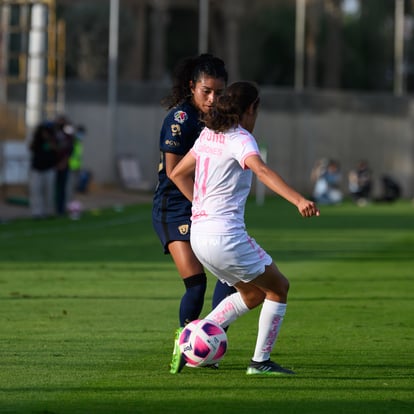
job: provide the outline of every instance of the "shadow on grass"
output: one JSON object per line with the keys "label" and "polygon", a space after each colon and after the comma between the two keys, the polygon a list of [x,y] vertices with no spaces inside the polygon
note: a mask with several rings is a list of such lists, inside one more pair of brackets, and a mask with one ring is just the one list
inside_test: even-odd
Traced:
{"label": "shadow on grass", "polygon": [[[310,398],[302,401],[296,400],[289,396],[285,399],[264,397],[260,398],[260,387],[258,387],[258,396],[251,402],[234,396],[217,398],[213,392],[208,398],[194,398],[190,395],[198,390],[176,390],[177,398],[162,398],[163,389],[159,390],[160,396],[158,400],[148,400],[145,392],[135,389],[118,390],[113,388],[93,390],[89,388],[88,393],[96,391],[104,395],[103,399],[94,398],[86,399],[82,398],[83,389],[66,390],[75,393],[69,401],[65,401],[68,397],[61,394],[61,400],[54,400],[53,392],[48,401],[0,401],[0,412],[4,413],[27,414],[82,414],[86,413],[95,414],[159,414],[163,413],[172,414],[209,414],[213,413],[226,414],[270,414],[275,413],[294,414],[411,414],[414,409],[414,403],[391,398],[383,401],[372,401],[361,399],[357,401],[349,401],[345,399],[336,401],[314,401]],[[18,389],[19,394],[25,390]],[[34,390],[26,390],[30,393]]]}
{"label": "shadow on grass", "polygon": [[[263,207],[258,207],[250,202],[246,208],[247,227],[250,234],[278,261],[314,261],[327,260],[332,261],[355,260],[366,262],[391,262],[396,260],[407,262],[413,260],[414,230],[414,209],[409,203],[392,206],[371,206],[360,208],[350,205],[326,208],[322,212],[321,216],[308,219],[300,217],[294,207],[282,200],[268,200]],[[170,257],[164,255],[161,245],[152,227],[150,206],[142,207],[121,215],[108,214],[97,217],[87,217],[77,222],[59,220],[48,222],[35,223],[30,220],[3,225],[0,230],[0,262],[17,263],[57,263],[61,262],[140,263],[154,263],[154,271],[158,270],[160,263],[171,263]]]}

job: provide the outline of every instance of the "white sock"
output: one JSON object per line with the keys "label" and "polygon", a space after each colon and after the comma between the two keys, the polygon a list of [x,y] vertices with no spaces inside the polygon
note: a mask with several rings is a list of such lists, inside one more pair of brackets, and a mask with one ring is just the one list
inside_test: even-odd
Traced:
{"label": "white sock", "polygon": [[261,362],[270,359],[270,354],[276,342],[277,338],[286,310],[287,305],[265,299],[260,313],[258,331],[256,346],[254,351],[253,360],[257,362]]}
{"label": "white sock", "polygon": [[219,324],[223,328],[227,327],[235,320],[240,316],[249,311],[249,309],[244,302],[239,292],[233,294],[228,296],[221,301],[205,318],[206,319],[212,320]]}

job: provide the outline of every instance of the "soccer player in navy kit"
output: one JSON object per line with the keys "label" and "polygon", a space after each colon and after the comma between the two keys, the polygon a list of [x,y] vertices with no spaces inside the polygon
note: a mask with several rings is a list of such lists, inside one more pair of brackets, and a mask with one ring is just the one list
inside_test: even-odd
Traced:
{"label": "soccer player in navy kit", "polygon": [[[169,178],[171,171],[192,147],[204,126],[200,119],[200,115],[210,110],[217,96],[221,94],[226,85],[228,75],[222,60],[209,54],[203,54],[197,57],[184,59],[175,69],[171,93],[163,102],[169,111],[163,122],[160,135],[160,160],[158,176],[158,184],[154,195],[152,212],[153,226],[164,248],[164,254],[171,254],[178,271],[184,283],[186,291],[181,299],[179,314],[180,327],[176,332],[172,361],[170,367],[170,372],[174,374],[179,371],[180,356],[178,345],[178,338],[183,327],[189,322],[198,318],[203,307],[207,281],[203,266],[196,257],[191,248],[190,242],[191,210],[191,202],[183,195]],[[217,281],[213,299],[213,307],[228,295],[234,292],[234,288]]]}

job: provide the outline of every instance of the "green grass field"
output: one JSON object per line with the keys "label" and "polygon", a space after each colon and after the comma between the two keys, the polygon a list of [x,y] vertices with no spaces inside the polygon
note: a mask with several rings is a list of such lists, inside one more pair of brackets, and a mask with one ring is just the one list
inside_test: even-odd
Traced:
{"label": "green grass field", "polygon": [[[168,371],[173,335],[178,319],[178,306],[183,288],[169,257],[164,255],[152,228],[149,205],[129,207],[120,212],[110,210],[85,215],[78,221],[63,219],[44,221],[19,220],[0,225],[0,413],[72,414],[77,413],[224,413],[251,414],[272,413],[291,414],[414,413],[414,206],[408,202],[359,208],[350,204],[323,208],[320,218],[303,219],[288,202],[272,198],[259,208],[250,199],[246,212],[249,231],[270,254],[291,282],[288,310],[273,357],[279,363],[296,371],[296,377],[254,378],[244,375],[253,351],[259,309],[254,310],[234,323],[228,332],[229,349],[218,370],[184,368],[180,375],[171,375]],[[215,279],[210,275],[204,314],[208,312]]]}

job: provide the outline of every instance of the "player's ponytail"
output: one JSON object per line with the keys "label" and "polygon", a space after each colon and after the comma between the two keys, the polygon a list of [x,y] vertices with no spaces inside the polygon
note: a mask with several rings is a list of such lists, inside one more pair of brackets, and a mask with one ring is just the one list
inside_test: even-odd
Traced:
{"label": "player's ponytail", "polygon": [[243,115],[252,104],[254,104],[254,110],[256,110],[260,101],[258,88],[253,82],[241,81],[232,84],[227,88],[222,96],[218,97],[212,110],[203,116],[203,120],[206,126],[216,132],[224,132],[234,127],[237,127],[240,122]]}

